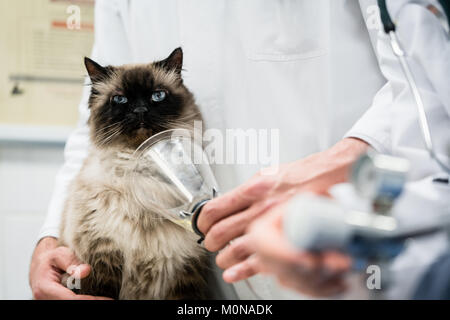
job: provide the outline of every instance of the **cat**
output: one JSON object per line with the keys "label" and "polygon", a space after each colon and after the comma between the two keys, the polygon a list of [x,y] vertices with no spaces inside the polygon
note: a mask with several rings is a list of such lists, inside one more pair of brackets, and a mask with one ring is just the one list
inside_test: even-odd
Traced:
{"label": "cat", "polygon": [[[79,293],[122,299],[201,299],[209,297],[207,276],[211,268],[206,250],[197,243],[198,238],[195,234],[164,218],[164,214],[144,198],[146,194],[162,198],[171,197],[151,166],[138,171],[133,153],[140,144],[150,137],[162,131],[181,127],[193,131],[193,123],[202,119],[193,95],[185,86],[181,75],[183,59],[182,48],[177,48],[166,59],[148,64],[103,67],[89,58],[85,58],[85,65],[92,84],[89,101],[90,115],[88,122],[92,145],[88,156],[75,180],[71,183],[63,214],[60,232],[60,245],[71,247],[80,260],[90,265],[92,269],[88,277],[82,280]],[[139,178],[130,179],[132,170]]]}

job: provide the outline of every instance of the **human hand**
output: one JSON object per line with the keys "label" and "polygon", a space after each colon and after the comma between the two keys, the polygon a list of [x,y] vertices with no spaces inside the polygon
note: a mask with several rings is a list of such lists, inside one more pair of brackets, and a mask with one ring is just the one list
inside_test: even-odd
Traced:
{"label": "human hand", "polygon": [[[205,235],[205,247],[210,251],[222,250],[217,257],[216,261],[219,267],[227,269],[250,258],[250,260],[246,262],[249,266],[247,274],[250,276],[257,272],[256,263],[257,258],[252,255],[254,248],[252,248],[245,233],[248,226],[252,221],[277,205],[286,201],[295,194],[301,191],[307,191],[317,193],[326,193],[329,187],[337,183],[346,181],[348,169],[361,153],[366,152],[368,144],[358,139],[348,138],[339,142],[332,148],[326,151],[312,155],[304,159],[280,166],[276,174],[266,175],[262,172],[258,174],[247,182],[222,196],[207,203],[200,214],[197,225]],[[227,280],[225,272],[224,277]]]}
{"label": "human hand", "polygon": [[61,284],[61,280],[66,271],[73,277],[78,277],[82,279],[88,276],[91,271],[90,265],[81,263],[70,249],[66,247],[57,247],[57,239],[48,237],[41,240],[36,247],[32,258],[29,276],[29,280],[34,299],[43,300],[55,300],[53,299],[70,300],[74,299],[83,300],[105,300],[110,298],[102,297],[98,297],[86,295],[78,295]]}
{"label": "human hand", "polygon": [[284,235],[282,225],[282,217],[285,212],[285,204],[274,208],[250,225],[248,235],[249,246],[253,249],[256,263],[250,266],[244,262],[236,265],[225,272],[223,277],[237,281],[252,273],[252,268],[260,272],[270,273],[276,276],[280,284],[308,295],[318,297],[326,297],[344,292],[347,288],[345,276],[351,268],[352,262],[348,256],[335,251],[316,253],[298,250],[291,245]]}

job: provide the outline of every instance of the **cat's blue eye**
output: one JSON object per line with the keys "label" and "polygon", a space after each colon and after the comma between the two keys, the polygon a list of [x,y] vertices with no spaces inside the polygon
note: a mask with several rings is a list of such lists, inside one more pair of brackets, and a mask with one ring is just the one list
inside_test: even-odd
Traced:
{"label": "cat's blue eye", "polygon": [[113,102],[117,104],[125,104],[129,101],[128,100],[125,96],[119,95],[117,95],[113,97]]}
{"label": "cat's blue eye", "polygon": [[166,98],[167,94],[164,90],[159,90],[152,93],[151,100],[155,102],[159,102],[163,101]]}

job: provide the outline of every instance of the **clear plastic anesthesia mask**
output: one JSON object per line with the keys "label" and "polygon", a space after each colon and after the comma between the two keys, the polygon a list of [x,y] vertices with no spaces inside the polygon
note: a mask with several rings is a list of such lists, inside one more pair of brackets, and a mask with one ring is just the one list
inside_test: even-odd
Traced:
{"label": "clear plastic anesthesia mask", "polygon": [[190,131],[182,129],[176,129],[162,132],[151,137],[139,146],[135,153],[137,163],[133,173],[133,179],[143,179],[148,185],[147,190],[142,190],[143,194],[139,197],[151,202],[153,207],[162,212],[165,217],[177,224],[196,233],[203,239],[203,235],[197,227],[197,220],[202,208],[206,203],[217,195],[218,187],[207,157],[200,142],[194,140]]}

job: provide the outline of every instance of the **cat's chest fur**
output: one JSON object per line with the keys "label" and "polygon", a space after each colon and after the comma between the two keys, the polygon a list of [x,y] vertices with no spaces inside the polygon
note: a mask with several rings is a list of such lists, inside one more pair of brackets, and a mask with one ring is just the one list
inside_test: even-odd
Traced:
{"label": "cat's chest fur", "polygon": [[[64,214],[61,231],[61,242],[72,248],[81,260],[94,265],[93,270],[98,265],[97,274],[109,268],[108,263],[118,270],[107,277],[120,278],[120,298],[172,298],[183,297],[183,288],[177,288],[183,281],[177,277],[186,277],[193,281],[203,282],[194,265],[199,267],[204,262],[205,252],[196,242],[195,235],[163,217],[152,204],[149,195],[165,197],[164,186],[154,176],[151,166],[136,171],[136,164],[132,158],[132,152],[111,149],[99,150],[93,149],[71,187]],[[117,281],[116,278],[107,281]]]}

